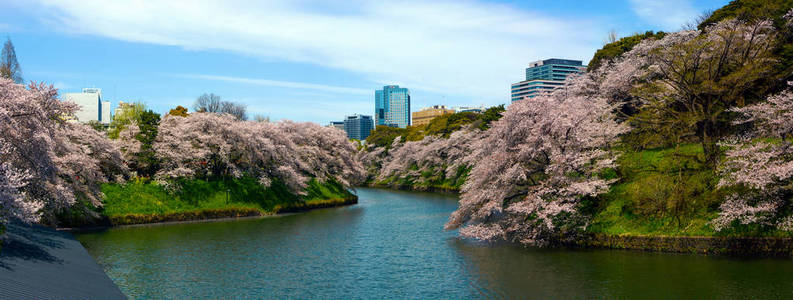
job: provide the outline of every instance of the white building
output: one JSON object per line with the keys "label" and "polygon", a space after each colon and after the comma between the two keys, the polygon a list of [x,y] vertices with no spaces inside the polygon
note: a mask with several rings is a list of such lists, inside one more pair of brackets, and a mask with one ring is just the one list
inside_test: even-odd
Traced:
{"label": "white building", "polygon": [[476,107],[470,107],[464,106],[456,107],[452,108],[458,113],[463,112],[468,112],[483,113],[486,109],[483,105],[482,106]]}
{"label": "white building", "polygon": [[102,101],[101,93],[101,89],[97,88],[84,88],[81,93],[65,93],[63,99],[65,101],[70,101],[75,103],[80,106],[79,110],[74,113],[78,121],[83,123],[93,121],[97,121],[103,124],[109,124],[111,120],[110,109],[110,101]]}

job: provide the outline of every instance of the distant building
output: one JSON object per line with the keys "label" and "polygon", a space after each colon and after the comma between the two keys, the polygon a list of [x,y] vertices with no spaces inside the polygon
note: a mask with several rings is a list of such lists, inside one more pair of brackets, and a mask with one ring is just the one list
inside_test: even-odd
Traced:
{"label": "distant building", "polygon": [[344,130],[347,134],[348,138],[353,139],[362,140],[366,139],[374,128],[374,123],[372,117],[367,115],[357,115],[347,116],[343,122]]}
{"label": "distant building", "polygon": [[465,112],[469,112],[482,113],[487,109],[483,106],[477,107],[468,107],[462,106],[460,107],[455,107],[454,110],[456,113]]}
{"label": "distant building", "polygon": [[531,98],[542,92],[546,92],[563,85],[567,77],[571,74],[579,74],[585,72],[586,68],[580,60],[559,59],[553,58],[540,61],[532,62],[525,71],[525,80],[511,85],[511,101],[521,100],[525,98]]}
{"label": "distant building", "polygon": [[410,114],[410,94],[408,88],[401,88],[397,85],[389,85],[382,88],[384,89],[375,91],[375,116],[377,125],[383,125],[404,128],[411,125]]}
{"label": "distant building", "polygon": [[343,131],[345,130],[344,127],[345,122],[343,121],[333,121],[327,126],[330,127],[335,128]]}
{"label": "distant building", "polygon": [[84,88],[81,93],[65,93],[63,99],[65,101],[73,102],[80,106],[79,110],[75,112],[75,116],[79,122],[87,123],[85,122],[96,121],[105,124],[109,124],[111,120],[110,109],[110,101],[102,101],[101,89],[97,88]]}
{"label": "distant building", "polygon": [[439,116],[447,114],[452,114],[456,112],[452,109],[448,109],[443,105],[434,105],[434,106],[422,108],[421,110],[412,113],[412,121],[414,126],[423,126],[429,124],[431,120]]}

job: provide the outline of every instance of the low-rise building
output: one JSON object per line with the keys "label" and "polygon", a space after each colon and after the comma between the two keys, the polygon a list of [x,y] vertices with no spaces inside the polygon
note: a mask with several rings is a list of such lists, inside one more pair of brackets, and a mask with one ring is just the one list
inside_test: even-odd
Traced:
{"label": "low-rise building", "polygon": [[465,112],[483,113],[486,109],[484,106],[477,107],[473,107],[462,106],[458,107],[455,107],[454,110],[456,113]]}
{"label": "low-rise building", "polygon": [[101,89],[97,88],[84,88],[81,93],[65,93],[62,100],[66,101],[73,102],[80,106],[80,107],[75,113],[76,120],[83,123],[94,121],[104,124],[109,124],[111,120],[110,109],[110,101],[103,101],[101,94]]}
{"label": "low-rise building", "polygon": [[355,114],[357,115],[347,116],[344,121],[344,129],[350,139],[362,140],[366,139],[374,128],[374,122],[372,116]]}
{"label": "low-rise building", "polygon": [[443,105],[434,105],[434,106],[422,108],[421,110],[412,113],[413,126],[423,126],[429,124],[431,120],[439,116],[447,114],[454,114],[456,110],[450,109]]}
{"label": "low-rise building", "polygon": [[331,121],[327,127],[335,128],[343,131],[345,130],[344,127],[345,122],[343,121]]}

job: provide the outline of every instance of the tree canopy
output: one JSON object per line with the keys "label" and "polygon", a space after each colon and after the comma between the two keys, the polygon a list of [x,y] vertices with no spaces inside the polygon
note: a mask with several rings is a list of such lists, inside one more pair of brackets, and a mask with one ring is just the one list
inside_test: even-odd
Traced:
{"label": "tree canopy", "polygon": [[0,77],[6,78],[10,79],[16,83],[22,83],[22,73],[21,68],[18,62],[15,50],[13,44],[10,39],[7,39],[0,54]]}

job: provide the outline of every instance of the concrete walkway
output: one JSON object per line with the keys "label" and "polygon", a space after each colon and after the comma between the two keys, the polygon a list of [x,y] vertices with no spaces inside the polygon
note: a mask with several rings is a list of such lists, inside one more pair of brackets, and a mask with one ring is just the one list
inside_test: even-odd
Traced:
{"label": "concrete walkway", "polygon": [[0,253],[0,299],[126,299],[124,295],[83,247],[71,234],[36,225],[9,224]]}

